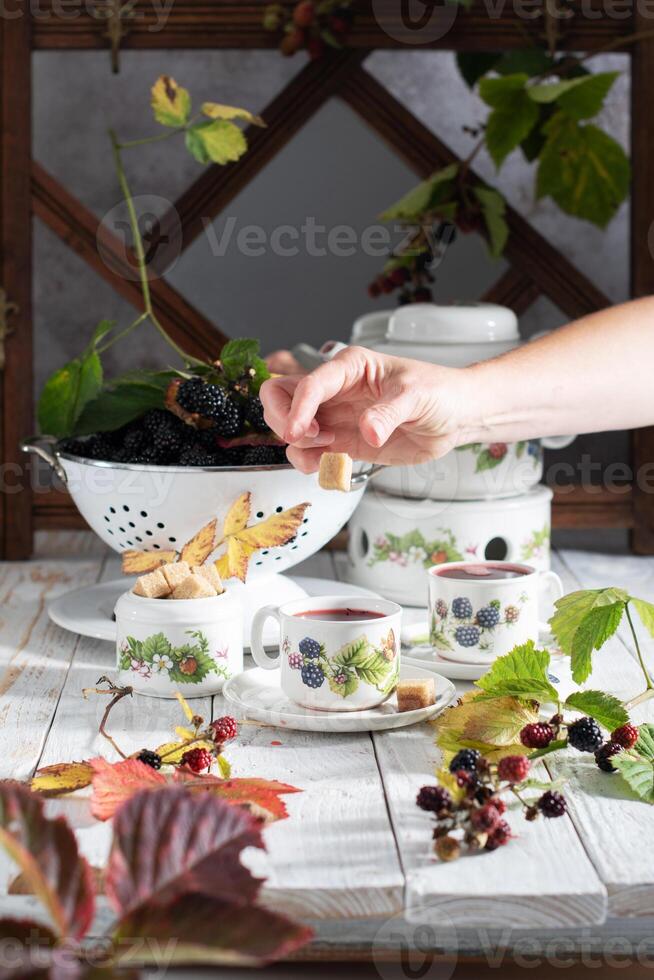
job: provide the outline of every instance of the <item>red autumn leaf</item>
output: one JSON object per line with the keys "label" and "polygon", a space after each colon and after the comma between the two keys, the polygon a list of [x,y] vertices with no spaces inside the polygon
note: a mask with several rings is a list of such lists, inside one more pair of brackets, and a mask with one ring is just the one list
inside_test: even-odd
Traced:
{"label": "red autumn leaf", "polygon": [[79,855],[75,836],[63,818],[50,819],[44,815],[42,799],[20,784],[8,781],[0,781],[0,844],[19,867],[31,890],[47,909],[55,931],[62,937],[82,937],[89,927],[94,913],[94,885],[92,871],[85,859]]}
{"label": "red autumn leaf", "polygon": [[91,812],[95,818],[104,821],[112,818],[118,808],[138,792],[144,789],[164,788],[167,783],[166,776],[136,759],[129,759],[114,763],[110,763],[100,757],[89,760],[94,772],[92,787]]}
{"label": "red autumn leaf", "polygon": [[114,819],[114,835],[105,884],[107,897],[117,912],[127,914],[144,904],[165,906],[181,894],[194,892],[229,903],[248,904],[255,899],[261,883],[240,863],[239,856],[245,846],[264,847],[260,827],[250,815],[210,795],[198,796],[171,785],[165,790],[139,793],[121,808]]}
{"label": "red autumn leaf", "polygon": [[206,964],[232,966],[258,966],[285,957],[307,943],[313,936],[312,930],[272,911],[256,906],[243,906],[220,901],[200,894],[180,896],[165,907],[143,906],[120,921],[116,935],[119,942],[124,937],[133,941],[141,937],[147,940],[135,947],[136,959],[144,965],[160,965],[155,958],[160,955],[161,946],[169,942],[171,936],[176,937],[170,966]]}
{"label": "red autumn leaf", "polygon": [[259,778],[242,778],[220,779],[211,775],[199,776],[182,769],[175,771],[174,778],[175,782],[182,782],[195,792],[207,791],[231,804],[249,808],[252,814],[269,822],[287,818],[288,812],[284,801],[280,796],[287,794],[301,792],[298,788],[278,781]]}

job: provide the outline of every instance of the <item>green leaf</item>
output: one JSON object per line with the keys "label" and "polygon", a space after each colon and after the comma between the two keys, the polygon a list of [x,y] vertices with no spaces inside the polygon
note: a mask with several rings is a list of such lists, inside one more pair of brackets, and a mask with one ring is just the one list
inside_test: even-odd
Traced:
{"label": "green leaf", "polygon": [[610,759],[613,764],[636,795],[650,804],[654,803],[654,725],[650,724],[640,725],[639,738],[635,746],[631,749],[617,754]]}
{"label": "green leaf", "polygon": [[555,604],[557,611],[549,621],[554,636],[562,650],[572,658],[572,676],[576,683],[583,683],[590,674],[592,667],[592,651],[597,650],[615,633],[622,617],[628,596],[624,590],[613,588],[575,591],[557,600]]}
{"label": "green leaf", "polygon": [[231,765],[224,755],[220,754],[217,758],[216,762],[217,761],[222,778],[228,779],[231,775],[232,770]]}
{"label": "green leaf", "polygon": [[492,256],[497,257],[502,253],[508,238],[508,226],[505,219],[506,203],[502,195],[497,191],[491,188],[481,187],[474,187],[474,193],[482,207],[482,213],[489,237],[489,249]]}
{"label": "green leaf", "polygon": [[480,472],[495,468],[503,462],[503,457],[498,458],[494,456],[486,449],[480,451],[477,457],[475,472]]}
{"label": "green leaf", "polygon": [[636,610],[643,625],[652,637],[654,637],[654,605],[642,599],[630,597],[629,601]]}
{"label": "green leaf", "polygon": [[551,103],[556,101],[560,109],[568,116],[576,120],[586,119],[595,116],[602,107],[605,98],[620,72],[605,72],[559,81],[554,83],[535,85],[527,89],[529,97],[538,103]]}
{"label": "green leaf", "polygon": [[541,154],[536,184],[538,198],[549,194],[564,212],[589,221],[604,228],[628,194],[630,182],[630,164],[621,146],[604,131],[591,124],[582,126],[562,112],[558,112],[544,125],[547,141]]}
{"label": "green leaf", "polygon": [[328,678],[328,683],[331,690],[337,694],[344,698],[354,693],[357,689],[359,685],[359,680],[355,673],[347,672],[347,678],[344,684],[337,683],[335,679],[331,677]]}
{"label": "green leaf", "polygon": [[355,667],[366,662],[370,657],[370,646],[366,636],[362,636],[357,639],[341,647],[337,654],[332,659],[334,663],[348,667]]}
{"label": "green leaf", "polygon": [[38,406],[38,420],[42,432],[60,437],[72,435],[76,423],[86,405],[95,398],[102,386],[102,368],[99,355],[92,349],[58,370],[48,379],[42,391]]}
{"label": "green leaf", "polygon": [[503,54],[495,66],[495,71],[501,75],[510,75],[518,73],[522,73],[528,76],[542,75],[553,67],[553,60],[542,47],[534,46],[529,48],[512,50]]}
{"label": "green leaf", "polygon": [[531,703],[511,697],[506,697],[485,701],[472,700],[466,694],[462,703],[448,709],[436,719],[437,743],[445,751],[455,751],[463,747],[475,748],[492,759],[502,754],[524,753],[524,748],[520,742],[519,733],[524,726],[538,721],[538,709]]}
{"label": "green leaf", "polygon": [[380,653],[371,655],[364,663],[355,665],[356,672],[360,680],[373,686],[379,686],[392,668],[393,664],[389,661]]}
{"label": "green leaf", "polygon": [[488,672],[475,683],[489,697],[513,696],[524,700],[557,701],[559,696],[557,691],[549,681],[547,673],[550,662],[550,655],[546,650],[538,649],[532,641],[516,647],[507,654],[496,659]]}
{"label": "green leaf", "polygon": [[142,658],[151,664],[155,655],[164,656],[169,656],[171,652],[171,645],[164,633],[160,632],[147,637],[142,644]]}
{"label": "green leaf", "polygon": [[164,408],[165,384],[159,385],[135,380],[115,383],[99,392],[97,396],[87,404],[74,426],[74,434],[81,435],[104,431],[112,431],[130,422],[152,408]]}
{"label": "green leaf", "polygon": [[473,88],[479,79],[493,68],[501,55],[495,52],[458,52],[456,56],[457,66],[461,75],[469,87]]}
{"label": "green leaf", "polygon": [[480,96],[493,110],[488,118],[486,126],[486,146],[498,170],[508,154],[525,139],[537,121],[539,114],[537,106],[529,97],[525,87],[528,77],[524,72],[499,78],[485,78],[481,80],[479,87]]}
{"label": "green leaf", "polygon": [[260,344],[258,340],[245,338],[232,340],[226,343],[221,350],[220,359],[227,380],[239,380],[247,371],[250,375],[249,388],[256,395],[262,383],[270,377],[270,373],[265,362],[259,355]]}
{"label": "green leaf", "polygon": [[217,119],[212,121],[199,123],[189,128],[186,132],[185,138],[187,147],[196,160],[204,164],[213,162],[223,165],[229,162],[236,162],[247,150],[247,141],[241,129],[233,123],[226,120]]}
{"label": "green leaf", "polygon": [[599,690],[576,691],[567,697],[565,704],[583,713],[591,716],[610,732],[628,722],[629,716],[622,702],[614,696]]}
{"label": "green leaf", "polygon": [[[459,168],[459,164],[452,164],[436,172],[415,187],[381,215],[381,219],[386,221],[399,220],[413,221],[418,220],[439,200],[439,193],[444,189],[448,191],[457,175]],[[447,200],[444,196],[441,200]]]}

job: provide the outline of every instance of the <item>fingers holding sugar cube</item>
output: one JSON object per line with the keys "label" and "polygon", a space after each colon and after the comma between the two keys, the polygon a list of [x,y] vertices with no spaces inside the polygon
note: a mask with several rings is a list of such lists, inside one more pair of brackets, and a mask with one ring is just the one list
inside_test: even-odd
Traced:
{"label": "fingers holding sugar cube", "polygon": [[351,488],[353,462],[350,456],[344,453],[333,453],[325,452],[321,457],[319,471],[319,484],[323,489],[349,492]]}

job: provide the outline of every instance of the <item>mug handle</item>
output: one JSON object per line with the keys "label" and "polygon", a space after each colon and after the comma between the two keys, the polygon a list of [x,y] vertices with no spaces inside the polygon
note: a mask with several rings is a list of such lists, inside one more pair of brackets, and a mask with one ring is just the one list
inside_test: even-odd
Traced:
{"label": "mug handle", "polygon": [[[539,576],[539,587],[547,583],[546,588],[558,599],[562,597],[564,593],[563,585],[560,578],[555,572],[549,571],[542,571]],[[549,623],[543,622],[539,622],[539,631],[545,633],[551,633]]]}
{"label": "mug handle", "polygon": [[266,669],[273,669],[279,666],[280,662],[280,656],[279,651],[276,656],[270,656],[266,651],[263,644],[263,628],[268,618],[275,618],[279,624],[281,633],[281,619],[278,606],[272,605],[266,605],[257,611],[252,621],[250,646],[253,658],[259,667]]}

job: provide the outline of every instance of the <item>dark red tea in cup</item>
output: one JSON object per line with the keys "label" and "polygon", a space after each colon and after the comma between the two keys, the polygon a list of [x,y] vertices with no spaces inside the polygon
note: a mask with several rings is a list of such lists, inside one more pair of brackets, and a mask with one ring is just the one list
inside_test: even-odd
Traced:
{"label": "dark red tea in cup", "polygon": [[436,568],[433,573],[439,577],[464,581],[487,581],[494,580],[515,579],[531,574],[531,569],[524,566],[508,564],[496,564],[491,562],[477,564],[473,563],[447,567],[440,570]]}
{"label": "dark red tea in cup", "polygon": [[377,611],[353,608],[332,608],[326,609],[310,610],[294,613],[295,617],[309,620],[327,622],[343,622],[355,620],[366,621],[384,618],[384,614]]}

